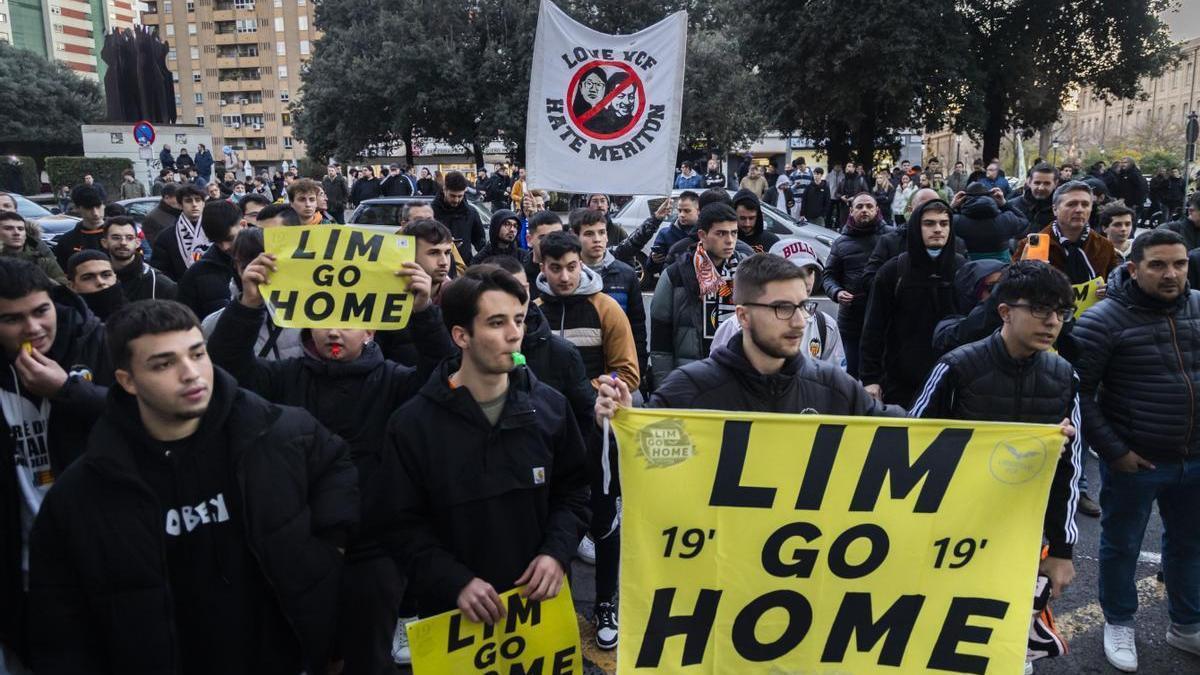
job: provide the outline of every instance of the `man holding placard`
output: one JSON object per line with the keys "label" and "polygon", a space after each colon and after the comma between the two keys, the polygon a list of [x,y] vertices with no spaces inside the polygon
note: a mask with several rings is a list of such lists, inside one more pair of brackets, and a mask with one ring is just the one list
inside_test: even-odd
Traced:
{"label": "man holding placard", "polygon": [[[385,360],[371,330],[333,327],[306,329],[302,337],[307,347],[304,357],[276,360],[255,358],[255,343],[267,311],[260,286],[268,284],[280,260],[265,252],[242,271],[242,296],[225,309],[207,345],[214,362],[234,376],[242,387],[252,390],[272,402],[304,408],[348,443],[357,468],[362,505],[362,522],[346,548],[347,568],[343,579],[340,645],[347,675],[370,675],[390,669],[392,632],[405,586],[403,571],[395,557],[395,493],[397,462],[395,454],[384,449],[384,430],[390,415],[421,388],[430,373]],[[406,262],[395,274],[408,280],[408,291],[412,296],[411,335],[424,364],[434,364],[456,352],[442,324],[440,311],[430,303],[430,277],[416,262]]]}

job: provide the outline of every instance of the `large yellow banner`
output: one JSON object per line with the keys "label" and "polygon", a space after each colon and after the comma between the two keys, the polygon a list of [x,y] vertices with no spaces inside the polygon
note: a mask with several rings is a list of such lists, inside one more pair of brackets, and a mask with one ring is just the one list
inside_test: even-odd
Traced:
{"label": "large yellow banner", "polygon": [[1021,673],[1024,664],[1046,501],[1062,444],[1061,432],[1054,426],[849,417],[622,409],[613,424],[619,443],[623,507],[618,664],[619,673]]}
{"label": "large yellow banner", "polygon": [[262,291],[275,325],[291,328],[399,329],[407,325],[412,307],[411,295],[407,291],[407,281],[394,275],[405,262],[415,261],[415,243],[411,237],[385,234],[365,229],[336,225],[268,228],[264,230],[265,251],[276,256],[277,270]]}
{"label": "large yellow banner", "polygon": [[564,584],[561,592],[554,599],[538,602],[521,597],[519,588],[500,595],[507,615],[494,625],[471,622],[458,611],[451,611],[408,624],[407,628],[414,675],[448,675],[457,673],[548,675],[574,675],[583,672],[579,630],[569,586]]}

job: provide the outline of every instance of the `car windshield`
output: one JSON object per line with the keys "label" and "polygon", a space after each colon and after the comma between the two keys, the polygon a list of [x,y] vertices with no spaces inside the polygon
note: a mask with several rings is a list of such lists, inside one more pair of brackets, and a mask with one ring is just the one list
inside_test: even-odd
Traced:
{"label": "car windshield", "polygon": [[371,204],[363,207],[360,213],[354,216],[353,220],[354,224],[379,225],[394,225],[399,226],[404,206],[400,204]]}
{"label": "car windshield", "polygon": [[9,193],[16,203],[18,212],[24,219],[35,219],[53,215],[51,212],[39,205],[19,195]]}

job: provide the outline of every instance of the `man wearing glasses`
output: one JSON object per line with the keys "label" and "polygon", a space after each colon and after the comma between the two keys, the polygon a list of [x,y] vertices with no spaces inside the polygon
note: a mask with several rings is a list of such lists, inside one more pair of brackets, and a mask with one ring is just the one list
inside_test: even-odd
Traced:
{"label": "man wearing glasses", "polygon": [[[807,321],[801,349],[814,359],[828,362],[846,370],[846,360],[837,323],[829,314],[819,311],[817,302],[809,299],[799,311],[805,312]],[[802,270],[809,295],[811,296],[817,274],[824,270],[811,245],[797,238],[788,238],[779,241],[770,249],[770,253],[784,258]],[[712,349],[726,345],[741,329],[736,314],[726,319],[719,327],[713,339]],[[780,305],[777,311],[777,318],[785,321],[792,319],[793,305]]]}
{"label": "man wearing glasses", "polygon": [[[1019,261],[1004,271],[992,294],[1003,325],[993,335],[950,351],[935,364],[909,415],[913,417],[962,420],[1080,425],[1079,381],[1068,361],[1050,351],[1064,325],[1074,316],[1073,293],[1065,274],[1040,261]],[[1059,458],[1044,519],[1044,535],[1049,544],[1048,555],[1040,562],[1039,575],[1046,577],[1049,597],[1056,599],[1075,577],[1072,554],[1078,533],[1074,518],[1080,494],[1078,482],[1081,471],[1081,440],[1077,434]],[[1028,650],[1031,659],[1062,654],[1064,641],[1053,631],[1053,621],[1043,619],[1034,623]]]}
{"label": "man wearing glasses", "polygon": [[130,302],[147,299],[177,299],[177,284],[164,273],[152,267],[144,260],[142,247],[135,221],[129,216],[115,216],[105,220],[102,229],[101,246],[108,254],[119,285],[126,300]]}
{"label": "man wearing glasses", "polygon": [[[672,372],[655,391],[645,406],[660,408],[691,408],[745,412],[803,413],[845,415],[903,416],[904,410],[879,403],[837,365],[805,356],[807,327],[814,309],[810,304],[807,271],[783,258],[769,253],[752,256],[738,266],[734,283],[734,305],[739,329],[725,345],[714,348],[710,357],[684,365]],[[618,407],[633,405],[629,387],[618,379],[605,378],[599,389],[595,411],[598,423],[614,414]]]}

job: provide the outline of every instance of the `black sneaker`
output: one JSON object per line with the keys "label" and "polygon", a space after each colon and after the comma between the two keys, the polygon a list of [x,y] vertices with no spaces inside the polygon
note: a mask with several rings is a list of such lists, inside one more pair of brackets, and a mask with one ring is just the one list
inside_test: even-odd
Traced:
{"label": "black sneaker", "polygon": [[1081,493],[1077,508],[1078,512],[1090,517],[1099,517],[1101,514],[1101,507],[1086,493]]}
{"label": "black sneaker", "polygon": [[611,603],[599,603],[596,607],[593,620],[596,626],[596,644],[602,650],[608,651],[616,648],[618,639],[618,630],[617,607]]}

